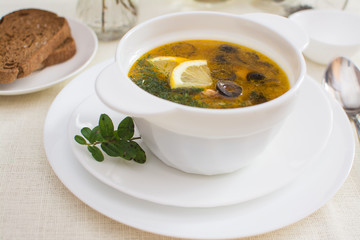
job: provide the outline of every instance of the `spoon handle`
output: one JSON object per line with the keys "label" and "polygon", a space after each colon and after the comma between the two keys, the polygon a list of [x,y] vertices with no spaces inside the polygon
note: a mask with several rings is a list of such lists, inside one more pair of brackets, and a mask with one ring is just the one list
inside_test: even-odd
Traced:
{"label": "spoon handle", "polygon": [[351,118],[354,122],[355,124],[358,137],[359,142],[360,140],[360,114],[357,114],[351,117]]}

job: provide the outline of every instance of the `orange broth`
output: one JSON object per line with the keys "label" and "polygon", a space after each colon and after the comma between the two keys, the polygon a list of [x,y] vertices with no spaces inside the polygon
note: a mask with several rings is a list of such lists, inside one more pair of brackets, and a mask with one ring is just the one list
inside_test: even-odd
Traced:
{"label": "orange broth", "polygon": [[[209,108],[236,108],[250,106],[269,101],[280,96],[290,89],[289,81],[284,71],[273,60],[261,53],[247,47],[232,43],[212,40],[187,40],[185,41],[175,42],[163,45],[151,50],[143,55],[134,63],[129,72],[129,76],[137,85],[155,96],[181,104],[198,107]],[[211,86],[204,88],[191,88],[171,89],[169,83],[170,73],[166,74],[162,73],[147,60],[159,56],[165,56],[182,57],[191,60],[207,60],[208,65],[213,83]],[[230,81],[242,87],[242,93],[236,97],[231,97],[221,94],[215,85],[219,80],[226,81]]]}

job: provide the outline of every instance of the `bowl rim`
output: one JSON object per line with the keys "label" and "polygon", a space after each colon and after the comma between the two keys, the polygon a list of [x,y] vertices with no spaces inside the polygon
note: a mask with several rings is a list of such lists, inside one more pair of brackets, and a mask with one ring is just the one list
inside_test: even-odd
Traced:
{"label": "bowl rim", "polygon": [[298,60],[300,71],[294,84],[290,86],[290,89],[278,97],[269,101],[259,104],[245,107],[231,108],[223,108],[219,109],[213,108],[203,108],[185,105],[170,101],[156,96],[144,90],[137,85],[128,77],[128,73],[125,73],[119,69],[118,70],[123,75],[120,77],[125,77],[127,81],[130,81],[132,86],[140,89],[143,93],[151,96],[155,98],[161,103],[173,105],[173,108],[177,110],[181,110],[192,113],[202,113],[219,115],[217,114],[238,114],[241,112],[245,113],[250,112],[262,111],[262,109],[269,109],[278,105],[295,95],[304,80],[306,73],[306,63],[301,51],[302,50],[297,49],[294,44],[277,32],[265,25],[251,19],[246,18],[246,16],[236,14],[210,11],[189,11],[185,12],[179,12],[166,14],[149,19],[135,26],[126,33],[119,42],[116,50],[115,59],[115,63],[119,68],[120,64],[118,63],[120,53],[122,50],[122,46],[132,34],[154,22],[161,21],[178,16],[187,16],[191,15],[206,16],[215,16],[228,17],[241,20],[242,21],[247,21],[260,26],[269,30],[269,31],[285,40],[291,47],[296,55]]}

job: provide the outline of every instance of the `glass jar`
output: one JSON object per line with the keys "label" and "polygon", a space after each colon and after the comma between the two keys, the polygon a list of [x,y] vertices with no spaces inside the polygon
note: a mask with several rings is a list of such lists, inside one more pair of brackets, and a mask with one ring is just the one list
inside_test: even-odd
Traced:
{"label": "glass jar", "polygon": [[94,30],[99,40],[104,41],[109,41],[119,39],[131,28],[136,24],[137,16],[137,9],[131,0],[78,0],[76,8],[76,13],[79,19],[84,23]]}

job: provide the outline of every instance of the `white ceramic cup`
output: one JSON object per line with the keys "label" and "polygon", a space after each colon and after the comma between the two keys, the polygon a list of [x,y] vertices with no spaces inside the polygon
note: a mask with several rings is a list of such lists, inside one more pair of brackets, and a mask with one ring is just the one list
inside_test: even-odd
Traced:
{"label": "white ceramic cup", "polygon": [[[305,76],[306,70],[305,62],[301,52],[308,42],[307,38],[300,28],[285,18],[268,14],[259,14],[235,15],[223,13],[207,12],[185,12],[161,16],[147,21],[136,26],[125,35],[119,43],[116,54],[116,62],[102,71],[96,82],[96,92],[101,101],[111,108],[134,118],[135,123],[138,128],[143,141],[158,158],[168,165],[189,173],[212,175],[232,172],[247,165],[256,159],[272,139],[293,108],[299,88]],[[277,62],[287,74],[292,88],[281,96],[268,102],[249,107],[233,109],[208,109],[185,106],[162,99],[148,93],[134,84],[128,76],[129,69],[138,58],[148,51],[163,44],[186,39],[206,39],[227,41],[247,46],[265,54]]]}
{"label": "white ceramic cup", "polygon": [[300,11],[289,16],[289,19],[293,21],[305,30],[304,31],[309,35],[310,40],[309,44],[304,51],[304,55],[313,61],[325,65],[338,56],[351,57],[360,49],[360,32],[358,28],[360,21],[360,17],[359,15],[346,12],[339,10],[333,10],[325,9],[323,10],[315,9],[310,10]]}

